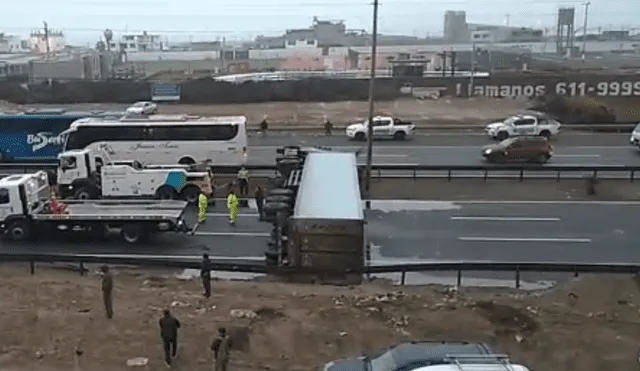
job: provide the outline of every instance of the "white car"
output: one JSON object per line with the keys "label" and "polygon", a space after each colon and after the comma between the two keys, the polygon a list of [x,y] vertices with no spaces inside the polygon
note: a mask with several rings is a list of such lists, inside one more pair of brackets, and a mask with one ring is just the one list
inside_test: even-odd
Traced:
{"label": "white car", "polygon": [[126,109],[126,114],[148,115],[157,113],[158,109],[157,105],[155,103],[147,101],[141,101],[135,103]]}
{"label": "white car", "polygon": [[[390,116],[378,116],[373,118],[373,139],[384,139],[404,140],[412,136],[415,131],[415,125],[411,122],[404,121]],[[353,124],[346,127],[346,137],[351,140],[361,141],[366,140],[368,132],[368,120],[361,123]]]}
{"label": "white car", "polygon": [[523,136],[542,136],[548,139],[559,134],[561,123],[545,115],[524,114],[510,117],[503,121],[492,123],[486,126],[485,131],[488,136],[501,141],[510,137]]}
{"label": "white car", "polygon": [[638,123],[631,134],[630,139],[630,144],[634,146],[636,146],[640,148],[640,123]]}

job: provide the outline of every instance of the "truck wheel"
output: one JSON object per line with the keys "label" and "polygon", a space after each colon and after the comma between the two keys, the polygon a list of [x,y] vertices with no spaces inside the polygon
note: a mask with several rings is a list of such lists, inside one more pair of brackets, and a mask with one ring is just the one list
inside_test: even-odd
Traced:
{"label": "truck wheel", "polygon": [[175,192],[171,187],[167,186],[161,186],[156,192],[156,198],[159,199],[166,200],[170,200],[175,199]]}
{"label": "truck wheel", "polygon": [[9,225],[9,227],[7,230],[9,238],[13,241],[23,241],[29,238],[29,231],[28,224],[23,221],[15,221]]}
{"label": "truck wheel", "polygon": [[127,243],[133,244],[145,241],[147,239],[148,235],[142,225],[132,224],[127,224],[122,228],[121,235],[122,239]]}
{"label": "truck wheel", "polygon": [[365,141],[366,139],[366,135],[363,133],[357,133],[354,138],[357,141]]}
{"label": "truck wheel", "polygon": [[407,139],[406,138],[406,133],[401,131],[394,133],[394,140],[399,140],[399,141]]}
{"label": "truck wheel", "polygon": [[185,200],[190,203],[194,203],[198,201],[198,198],[200,193],[200,189],[196,186],[190,185],[192,186],[187,186],[182,192],[182,194]]}
{"label": "truck wheel", "polygon": [[548,141],[551,137],[551,135],[550,131],[546,130],[542,130],[544,131],[540,132],[539,136],[546,138]]}
{"label": "truck wheel", "polygon": [[93,199],[93,192],[88,188],[83,187],[79,189],[74,192],[74,198],[80,200],[86,200]]}
{"label": "truck wheel", "polygon": [[500,131],[502,132],[497,133],[496,138],[498,141],[502,141],[508,138],[509,136],[508,132],[504,131]]}
{"label": "truck wheel", "polygon": [[179,158],[178,164],[183,165],[193,165],[196,163],[194,159],[190,157],[184,157],[180,159]]}

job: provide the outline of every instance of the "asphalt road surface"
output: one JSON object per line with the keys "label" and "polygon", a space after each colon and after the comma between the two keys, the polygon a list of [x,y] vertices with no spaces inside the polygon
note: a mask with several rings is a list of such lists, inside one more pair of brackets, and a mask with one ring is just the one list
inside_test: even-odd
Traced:
{"label": "asphalt road surface", "polygon": [[[477,165],[484,164],[481,154],[481,146],[495,142],[481,135],[463,134],[465,135],[436,134],[425,136],[418,136],[407,142],[375,141],[372,161],[376,164],[413,164],[436,165]],[[628,145],[628,134],[573,134],[566,133],[552,141],[556,152],[548,165],[640,165],[640,154],[637,148]],[[332,137],[305,135],[287,135],[279,134],[267,138],[253,137],[249,139],[249,164],[273,164],[276,153],[276,149],[284,145],[317,146],[327,146],[335,150],[352,151],[362,150],[360,162],[365,163],[366,144],[348,141],[345,137],[338,136]]]}
{"label": "asphalt road surface", "polygon": [[[373,201],[371,210],[366,210],[368,237],[377,249],[375,260],[384,260],[391,264],[397,260],[483,260],[521,261],[632,262],[640,262],[640,251],[637,247],[637,224],[635,218],[640,212],[640,202],[558,202],[465,202],[393,201]],[[200,255],[206,250],[213,256],[258,258],[263,256],[271,224],[258,221],[256,212],[252,207],[241,209],[237,226],[230,226],[223,205],[210,206],[207,223],[197,227],[196,236],[168,233],[155,236],[153,243],[147,246],[124,245],[115,238],[106,242],[66,241],[54,241],[47,236],[47,240],[36,243],[19,244],[3,241],[0,247],[5,252],[36,252],[116,254],[191,255]],[[195,210],[190,210],[187,216],[191,224],[195,220]]]}

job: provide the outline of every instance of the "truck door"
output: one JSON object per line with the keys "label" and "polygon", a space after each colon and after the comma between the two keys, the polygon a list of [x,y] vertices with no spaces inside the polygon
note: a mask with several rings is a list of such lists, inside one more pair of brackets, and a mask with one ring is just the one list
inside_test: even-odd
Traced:
{"label": "truck door", "polygon": [[391,135],[392,125],[392,121],[390,120],[382,120],[378,119],[373,121],[374,125],[373,130],[374,137],[381,138],[385,138],[390,136]]}
{"label": "truck door", "polygon": [[11,204],[11,200],[9,190],[5,188],[0,188],[0,221],[4,221],[10,215],[14,214],[14,210]]}
{"label": "truck door", "polygon": [[520,136],[531,135],[536,135],[536,120],[532,118],[525,118],[521,119],[515,120],[513,124],[515,133]]}

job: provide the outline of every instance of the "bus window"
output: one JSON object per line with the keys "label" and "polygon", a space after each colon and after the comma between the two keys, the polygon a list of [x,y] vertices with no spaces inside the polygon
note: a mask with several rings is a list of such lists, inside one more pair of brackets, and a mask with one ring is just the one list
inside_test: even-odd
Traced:
{"label": "bus window", "polygon": [[116,127],[94,126],[79,126],[76,131],[70,132],[67,139],[66,150],[81,149],[86,148],[89,144],[97,142],[128,141],[142,141],[144,138],[144,127],[140,126],[124,126]]}

